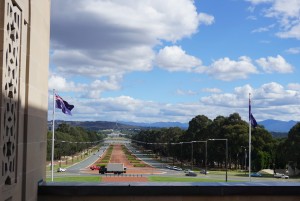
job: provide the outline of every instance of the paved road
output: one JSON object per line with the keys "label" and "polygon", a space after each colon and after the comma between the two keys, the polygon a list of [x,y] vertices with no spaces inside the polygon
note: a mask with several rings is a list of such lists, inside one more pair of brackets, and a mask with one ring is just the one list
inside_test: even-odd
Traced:
{"label": "paved road", "polygon": [[[151,154],[142,153],[138,150],[131,146],[131,144],[126,141],[126,143],[125,143],[129,150],[142,160],[149,164],[151,166],[160,169],[164,174],[160,176],[176,176],[185,177],[185,173],[182,171],[171,170],[166,168],[166,164],[153,159]],[[101,149],[83,161],[80,162],[72,166],[68,167],[66,172],[60,173],[56,173],[55,176],[77,176],[88,175],[85,173],[80,173],[80,170],[85,168],[89,166],[99,159],[99,157],[101,157],[107,147],[106,145],[105,147],[101,147]],[[295,179],[276,179],[271,177],[271,178],[252,177],[251,180],[253,182],[263,182],[268,181],[272,182],[277,181],[285,182],[296,181]],[[216,175],[217,174],[209,174],[205,175],[203,174],[199,174],[199,172],[197,172],[198,176],[196,177],[219,180],[223,180],[223,178],[225,182],[225,173]],[[236,176],[228,174],[228,180],[240,181],[244,181],[245,182],[249,181],[249,178],[245,176]],[[117,142],[122,144],[122,141]],[[300,181],[298,178],[296,182]],[[110,143],[105,143],[108,144]]]}
{"label": "paved road", "polygon": [[[103,154],[107,147],[108,146],[103,146],[105,147],[102,147],[96,152],[84,160],[77,163],[73,165],[66,168],[67,169],[66,172],[58,172],[54,171],[54,177],[71,176],[76,176],[85,175],[87,174],[80,173],[80,170],[90,166],[91,165],[99,159],[100,156],[101,158]],[[51,172],[49,171],[46,172],[47,177],[51,177]]]}
{"label": "paved road", "polygon": [[[150,157],[153,155],[149,154],[141,153],[141,152],[133,147],[129,144],[127,144],[128,149],[132,151],[135,155],[153,167],[161,169],[161,170],[166,173],[160,176],[179,176],[186,177],[184,171],[180,171],[172,170],[165,168],[167,164],[154,160],[154,159]],[[277,181],[284,182],[291,182],[291,181],[295,182],[299,182],[300,180],[298,179],[279,179],[271,177],[251,177],[251,181],[254,182],[267,182],[265,181],[274,182],[279,182]],[[225,172],[223,173],[225,174],[210,174],[204,175],[206,174],[200,174],[197,170],[197,177],[210,179],[221,180],[226,179]],[[240,176],[232,175],[228,172],[228,181],[236,181],[249,182],[249,177],[245,175],[246,176]]]}
{"label": "paved road", "polygon": [[71,173],[77,172],[81,171],[80,170],[90,166],[95,162],[101,157],[102,157],[102,156],[105,151],[107,147],[101,147],[99,150],[89,157],[82,161],[71,166],[67,168],[67,172],[73,172]]}

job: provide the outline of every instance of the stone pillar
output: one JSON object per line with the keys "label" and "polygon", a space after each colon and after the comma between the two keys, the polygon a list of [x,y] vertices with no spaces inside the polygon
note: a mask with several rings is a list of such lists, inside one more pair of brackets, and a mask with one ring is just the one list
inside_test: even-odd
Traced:
{"label": "stone pillar", "polygon": [[50,0],[0,0],[0,86],[2,90],[0,101],[0,201],[21,200],[37,200],[37,188],[38,182],[45,179],[46,135],[47,129],[48,88],[47,83],[48,77],[50,21]]}

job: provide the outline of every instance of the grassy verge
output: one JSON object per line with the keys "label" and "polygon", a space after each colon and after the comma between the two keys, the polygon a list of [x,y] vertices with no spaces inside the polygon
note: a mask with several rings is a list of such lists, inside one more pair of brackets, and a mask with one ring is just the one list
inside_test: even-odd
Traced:
{"label": "grassy verge", "polygon": [[[209,179],[205,178],[191,177],[173,177],[155,176],[149,176],[148,179],[149,181],[154,182],[224,182],[224,179]],[[232,182],[234,181],[229,181]]]}
{"label": "grassy verge", "polygon": [[[88,176],[73,177],[69,177],[65,176],[67,177],[62,177],[54,178],[54,182],[100,182],[102,181],[102,177]],[[47,178],[46,180],[47,182],[51,182],[51,178]]]}

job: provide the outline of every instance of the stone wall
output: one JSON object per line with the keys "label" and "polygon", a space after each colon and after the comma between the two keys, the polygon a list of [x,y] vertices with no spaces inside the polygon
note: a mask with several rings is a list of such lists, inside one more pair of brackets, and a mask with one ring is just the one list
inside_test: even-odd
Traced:
{"label": "stone wall", "polygon": [[49,54],[50,24],[50,0],[0,0],[0,84],[2,91],[0,102],[0,180],[0,201],[15,200],[24,200],[28,201],[33,200],[37,200],[37,188],[39,181],[45,180],[45,167],[47,120],[48,94],[48,76]]}

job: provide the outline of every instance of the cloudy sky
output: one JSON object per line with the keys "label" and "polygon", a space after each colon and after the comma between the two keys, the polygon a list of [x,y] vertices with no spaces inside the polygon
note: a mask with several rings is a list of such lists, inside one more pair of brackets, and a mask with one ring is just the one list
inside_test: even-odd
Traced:
{"label": "cloudy sky", "polygon": [[269,119],[288,120],[300,120],[300,0],[294,0],[136,0],[52,0],[51,17],[51,38],[49,88],[49,120],[52,120],[52,89],[56,90],[58,94],[70,103],[75,105],[72,116],[63,115],[58,109],[56,119],[71,120],[126,121],[145,122],[171,121],[187,122],[197,115],[202,114],[212,119],[219,115],[227,116],[235,112],[239,113],[245,121],[248,117],[248,99],[251,92],[252,106],[252,113],[258,121]]}

